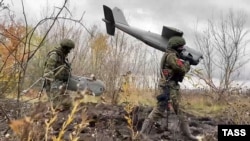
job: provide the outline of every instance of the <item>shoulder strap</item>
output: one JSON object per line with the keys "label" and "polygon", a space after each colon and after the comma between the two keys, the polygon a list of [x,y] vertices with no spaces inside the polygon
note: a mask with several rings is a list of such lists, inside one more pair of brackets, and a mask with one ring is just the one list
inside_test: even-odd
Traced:
{"label": "shoulder strap", "polygon": [[160,68],[163,69],[166,59],[169,53],[164,53],[164,55],[162,57],[160,65]]}
{"label": "shoulder strap", "polygon": [[167,51],[165,54],[164,52],[164,56],[163,54],[160,65],[160,74],[163,79],[164,77],[164,81],[166,79],[164,74],[163,73],[164,65],[169,54]]}
{"label": "shoulder strap", "polygon": [[160,72],[162,77],[166,79],[164,74],[163,73],[164,65],[166,62],[168,58],[171,54],[175,54],[175,52],[171,50],[166,50],[166,54],[165,52],[164,55],[162,57],[160,67]]}
{"label": "shoulder strap", "polygon": [[170,54],[175,53],[173,51],[169,50],[167,50],[165,54],[164,52],[164,56],[163,54],[161,61],[160,67],[162,70],[167,59]]}
{"label": "shoulder strap", "polygon": [[58,50],[53,50],[51,51],[47,54],[46,59],[44,63],[44,68],[47,64],[47,62],[50,55],[55,54],[59,55],[57,51]]}

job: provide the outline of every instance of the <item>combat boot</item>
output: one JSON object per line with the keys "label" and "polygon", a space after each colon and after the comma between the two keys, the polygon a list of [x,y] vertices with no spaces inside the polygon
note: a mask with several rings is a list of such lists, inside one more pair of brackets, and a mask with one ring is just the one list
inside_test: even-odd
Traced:
{"label": "combat boot", "polygon": [[150,129],[151,130],[154,123],[154,121],[152,119],[148,118],[146,118],[143,123],[142,126],[140,133],[140,134],[147,135],[150,133]]}
{"label": "combat boot", "polygon": [[180,129],[185,136],[189,139],[195,141],[199,141],[198,138],[193,135],[192,134],[189,128],[188,122],[183,119],[181,119],[180,122]]}

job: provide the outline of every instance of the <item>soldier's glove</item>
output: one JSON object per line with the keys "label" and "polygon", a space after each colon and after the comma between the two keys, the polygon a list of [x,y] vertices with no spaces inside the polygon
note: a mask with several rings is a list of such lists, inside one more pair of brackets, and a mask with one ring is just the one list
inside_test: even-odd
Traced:
{"label": "soldier's glove", "polygon": [[185,60],[184,63],[186,65],[190,65],[190,62],[187,60]]}
{"label": "soldier's glove", "polygon": [[184,60],[185,72],[186,74],[190,69],[190,63],[187,59],[185,62]]}
{"label": "soldier's glove", "polygon": [[53,78],[44,77],[45,79],[51,82],[55,81],[54,80]]}
{"label": "soldier's glove", "polygon": [[68,66],[66,65],[68,64],[63,64],[65,65],[61,65],[56,72],[55,75],[56,76],[60,73],[65,70],[70,71],[72,69]]}
{"label": "soldier's glove", "polygon": [[70,69],[71,68],[69,64],[64,64],[62,67],[65,69]]}

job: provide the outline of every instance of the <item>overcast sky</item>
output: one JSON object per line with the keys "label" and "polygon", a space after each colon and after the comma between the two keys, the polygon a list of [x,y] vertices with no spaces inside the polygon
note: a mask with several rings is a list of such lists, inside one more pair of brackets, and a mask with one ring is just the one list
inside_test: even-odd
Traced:
{"label": "overcast sky", "polygon": [[[105,25],[102,19],[104,17],[103,10],[103,4],[111,8],[117,7],[121,9],[124,13],[127,20],[130,25],[142,29],[161,34],[162,26],[164,25],[178,28],[184,32],[184,36],[187,40],[187,44],[192,44],[194,28],[197,23],[202,25],[209,19],[212,17],[218,18],[220,14],[224,13],[228,13],[230,9],[236,11],[242,11],[246,13],[247,24],[246,25],[249,30],[250,28],[250,22],[248,19],[250,18],[250,0],[69,0],[70,8],[74,9],[72,13],[80,15],[85,11],[84,19],[86,27],[90,27],[95,24],[105,31]],[[57,6],[61,6],[64,0],[24,0],[26,11],[29,18],[31,20],[38,18],[42,11],[48,4],[50,7]],[[3,0],[9,2],[11,6],[15,7],[15,9],[21,13],[20,2],[22,0]],[[247,71],[250,69],[250,64],[248,63],[244,69]],[[250,79],[250,77],[247,72],[244,76],[244,78]]]}
{"label": "overcast sky", "polygon": [[[90,26],[94,24],[101,25],[104,29],[104,24],[101,19],[104,17],[102,5],[106,5],[111,8],[117,7],[121,9],[124,13],[130,25],[136,26],[155,32],[161,32],[162,26],[164,25],[173,26],[182,29],[184,32],[184,34],[187,34],[191,27],[193,29],[195,24],[197,21],[202,22],[210,18],[214,15],[217,15],[221,13],[227,13],[231,9],[238,11],[239,10],[245,11],[249,17],[250,13],[250,1],[248,0],[186,0],[69,0],[70,6],[72,8],[80,15],[84,11],[86,12],[84,18],[86,21],[86,25]],[[61,6],[64,0],[24,0],[25,5],[30,18],[35,18],[34,15],[39,16],[48,3],[50,7],[57,6]],[[16,7],[20,6],[20,0],[3,0],[12,4],[10,5]],[[22,10],[19,8],[15,8],[18,9]]]}
{"label": "overcast sky", "polygon": [[[127,20],[130,25],[136,27],[157,33],[161,33],[162,27],[164,25],[177,28],[184,32],[184,36],[189,44],[192,44],[192,40],[193,34],[197,22],[199,26],[206,23],[206,21],[212,17],[219,18],[219,15],[223,13],[228,13],[230,9],[236,11],[244,11],[247,15],[248,19],[250,18],[250,0],[69,0],[70,6],[69,6],[73,14],[76,14],[80,16],[85,11],[84,20],[85,25],[89,28],[95,24],[105,31],[105,25],[102,19],[104,17],[103,10],[103,4],[111,8],[117,7],[121,9],[124,13]],[[29,18],[33,20],[39,17],[47,5],[52,8],[55,6],[60,7],[65,0],[24,0],[25,6],[26,11]],[[4,0],[10,2],[12,6],[22,14],[20,4],[21,6],[20,0]],[[250,20],[247,21],[247,25],[250,29]]]}

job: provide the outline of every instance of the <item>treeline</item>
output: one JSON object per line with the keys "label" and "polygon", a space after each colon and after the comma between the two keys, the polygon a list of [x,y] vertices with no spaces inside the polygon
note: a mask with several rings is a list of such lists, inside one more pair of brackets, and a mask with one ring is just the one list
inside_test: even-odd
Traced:
{"label": "treeline", "polygon": [[[49,51],[58,46],[61,39],[66,38],[70,38],[75,41],[76,47],[69,57],[73,70],[73,74],[78,75],[87,76],[91,74],[95,74],[97,78],[103,80],[107,86],[107,94],[112,97],[117,96],[117,91],[120,87],[123,80],[123,75],[128,72],[132,72],[136,79],[132,84],[140,89],[153,89],[157,87],[158,72],[160,59],[162,53],[147,46],[143,43],[119,31],[112,37],[103,32],[95,25],[89,28],[84,25],[84,12],[81,18],[77,18],[71,11],[68,0],[65,0],[61,7],[57,7],[44,13],[42,18],[37,22],[29,23],[26,17],[28,13],[24,10],[19,13],[23,13],[23,18],[17,18],[9,6],[2,0],[0,2],[0,63],[0,96],[11,93],[16,93],[18,100],[22,91],[31,85],[42,76],[43,70],[43,65],[46,59],[46,55]],[[231,85],[240,75],[240,68],[248,63],[249,58],[245,52],[248,42],[248,30],[246,27],[247,19],[244,13],[229,11],[229,13],[223,16],[219,20],[209,19],[205,28],[201,28],[197,27],[195,31],[195,39],[196,47],[204,54],[204,58],[199,66],[193,68],[188,78],[197,77],[205,82],[211,91],[220,94],[225,94],[232,89]],[[220,84],[216,85],[213,81],[214,76],[220,79]],[[39,83],[35,86],[39,89]],[[24,5],[21,6],[25,9]]]}
{"label": "treeline", "polygon": [[[160,53],[149,48],[139,41],[128,37],[123,33],[118,31],[114,37],[109,36],[105,33],[101,32],[99,28],[95,25],[87,30],[83,23],[84,19],[75,19],[73,15],[68,11],[67,5],[68,1],[66,0],[63,6],[53,12],[51,16],[43,18],[36,24],[32,23],[29,24],[26,19],[15,19],[15,13],[11,13],[11,6],[4,10],[5,12],[1,13],[3,18],[2,22],[0,24],[0,51],[1,55],[0,62],[0,81],[1,85],[0,90],[0,95],[3,96],[7,94],[14,93],[19,99],[22,91],[28,88],[36,82],[42,76],[44,64],[48,52],[59,45],[60,40],[64,38],[69,38],[75,41],[76,47],[70,55],[69,58],[72,68],[72,73],[76,75],[87,76],[94,74],[99,79],[103,80],[107,87],[107,95],[115,98],[124,80],[124,74],[131,71],[137,80],[132,83],[139,89],[152,89],[152,84],[157,83],[158,58]],[[38,89],[41,87],[41,81],[32,87]],[[146,76],[149,75],[154,76],[150,78]]]}

